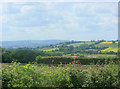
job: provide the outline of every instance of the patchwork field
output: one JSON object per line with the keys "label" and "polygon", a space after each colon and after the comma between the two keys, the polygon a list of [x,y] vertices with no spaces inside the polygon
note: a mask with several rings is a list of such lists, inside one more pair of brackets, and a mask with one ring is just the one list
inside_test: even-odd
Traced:
{"label": "patchwork field", "polygon": [[[102,54],[100,53],[105,54],[117,54],[118,50],[118,41],[112,42],[112,41],[98,42],[100,41],[96,42],[98,41],[92,42],[88,41],[86,42],[82,42],[70,43],[68,44],[64,42],[56,45],[54,45],[47,47],[41,48],[38,50],[49,52],[62,52],[64,56],[66,55],[71,56],[69,55],[76,56],[77,56],[81,54],[90,54],[88,53],[93,54]],[[71,53],[68,53],[69,52]]]}
{"label": "patchwork field", "polygon": [[104,52],[108,52],[112,51],[117,53],[118,51],[118,47],[111,47],[107,48],[103,50],[100,51]]}

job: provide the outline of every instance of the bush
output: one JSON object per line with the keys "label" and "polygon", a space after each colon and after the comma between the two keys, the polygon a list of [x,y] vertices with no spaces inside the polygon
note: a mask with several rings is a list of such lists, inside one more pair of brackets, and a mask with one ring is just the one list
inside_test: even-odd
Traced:
{"label": "bush", "polygon": [[76,65],[74,61],[72,64],[65,65],[63,68],[61,64],[57,66],[50,65],[52,66],[43,65],[29,64],[25,65],[18,63],[14,62],[10,65],[3,65],[2,74],[3,79],[2,80],[2,84],[3,88],[8,87],[21,87],[19,88],[26,87],[59,87],[63,88],[72,87],[78,88],[85,87],[95,88],[96,87],[118,87],[118,66],[113,63],[114,62],[109,62],[109,64],[102,65],[102,66],[98,64],[94,65],[95,66],[91,65],[88,66],[84,65],[85,66]]}

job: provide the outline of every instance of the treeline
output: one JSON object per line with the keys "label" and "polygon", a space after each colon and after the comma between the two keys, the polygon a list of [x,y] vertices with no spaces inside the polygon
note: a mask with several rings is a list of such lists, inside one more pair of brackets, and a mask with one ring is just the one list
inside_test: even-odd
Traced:
{"label": "treeline", "polygon": [[37,50],[23,49],[12,49],[6,50],[2,48],[0,48],[1,50],[0,55],[2,59],[2,61],[0,62],[6,63],[10,63],[15,60],[19,61],[17,62],[25,63],[34,62],[36,58],[38,55],[43,56],[62,56],[62,54],[61,53],[57,53],[51,52],[53,53],[42,52]]}
{"label": "treeline", "polygon": [[18,49],[12,50],[14,49],[8,50],[4,50],[3,48],[2,53],[2,62],[5,63],[11,63],[14,59],[18,61],[19,62],[24,63],[33,62],[35,60],[36,56],[40,55],[44,56],[48,55],[46,56],[51,56],[47,53],[40,52],[33,50],[28,50],[22,49]]}

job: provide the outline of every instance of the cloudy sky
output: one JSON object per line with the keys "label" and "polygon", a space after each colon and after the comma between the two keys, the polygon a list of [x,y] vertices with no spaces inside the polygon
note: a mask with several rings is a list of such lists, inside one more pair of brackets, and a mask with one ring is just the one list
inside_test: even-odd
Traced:
{"label": "cloudy sky", "polygon": [[[1,8],[2,12],[0,12],[0,18],[2,18],[2,31],[0,31],[0,35],[2,35],[2,40],[5,41],[25,40],[48,40],[52,39],[61,40],[97,40],[101,39],[110,40],[118,39],[118,3],[116,2],[11,2],[7,3],[3,3],[2,6],[2,10],[0,4],[0,10]],[[1,24],[1,19],[0,22]]]}

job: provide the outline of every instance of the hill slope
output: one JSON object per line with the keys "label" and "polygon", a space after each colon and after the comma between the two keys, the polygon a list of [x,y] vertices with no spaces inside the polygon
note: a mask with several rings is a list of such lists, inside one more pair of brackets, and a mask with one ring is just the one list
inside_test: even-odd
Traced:
{"label": "hill slope", "polygon": [[90,42],[92,41],[79,42],[75,41],[77,42],[65,42],[55,45],[45,47],[38,49],[45,52],[61,52],[65,54],[75,55],[84,54],[117,54],[118,50],[118,41],[114,42],[110,41],[104,42],[105,41],[100,41]]}

